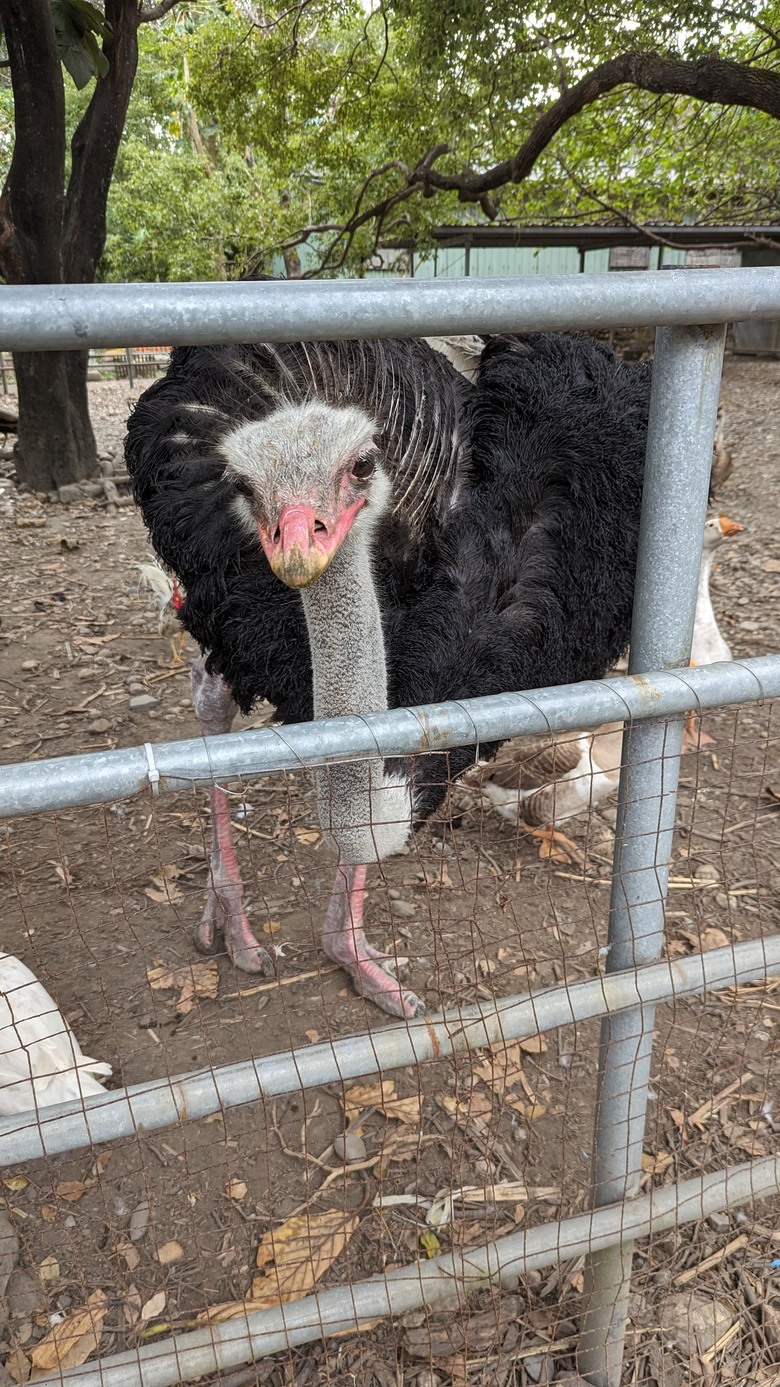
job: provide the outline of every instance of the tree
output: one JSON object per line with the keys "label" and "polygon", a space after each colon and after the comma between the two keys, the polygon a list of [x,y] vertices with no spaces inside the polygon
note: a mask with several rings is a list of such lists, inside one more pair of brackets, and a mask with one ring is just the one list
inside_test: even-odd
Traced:
{"label": "tree", "polygon": [[224,139],[259,147],[294,179],[310,175],[312,214],[286,244],[304,243],[317,254],[307,273],[332,273],[353,265],[384,240],[415,236],[420,242],[433,221],[583,219],[588,216],[628,221],[651,219],[746,220],[776,217],[779,201],[772,154],[780,149],[780,8],[775,1],[757,9],[751,0],[735,0],[728,9],[718,0],[651,0],[622,10],[603,0],[583,9],[578,0],[559,0],[553,11],[519,0],[387,0],[371,10],[344,0],[303,0],[274,14],[237,0],[242,15],[222,16],[222,33],[211,32],[209,52],[192,58],[197,104],[219,125]]}
{"label": "tree", "polygon": [[[8,284],[91,283],[103,252],[106,232],[106,203],[137,67],[139,25],[162,18],[178,0],[162,0],[142,10],[137,0],[105,0],[103,14],[85,0],[0,0],[0,8],[13,90],[15,137],[11,163],[0,199],[0,271]],[[98,461],[87,402],[87,354],[76,352],[23,352],[14,356],[19,395],[18,473],[34,489],[49,490],[91,474]],[[73,133],[66,181],[66,118],[62,61],[80,88],[95,78],[92,95]]]}
{"label": "tree", "polygon": [[99,274],[111,280],[202,280],[236,277],[257,264],[258,248],[275,244],[289,229],[281,194],[263,161],[245,149],[221,142],[218,130],[193,108],[188,64],[195,45],[208,41],[224,11],[202,3],[191,11],[174,12],[164,24],[146,26],[139,34],[139,67],[117,160],[107,211],[107,237]]}

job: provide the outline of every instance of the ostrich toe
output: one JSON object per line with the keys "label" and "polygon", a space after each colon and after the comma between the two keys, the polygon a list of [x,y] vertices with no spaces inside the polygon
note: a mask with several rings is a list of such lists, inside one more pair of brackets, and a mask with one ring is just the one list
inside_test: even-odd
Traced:
{"label": "ostrich toe", "polygon": [[358,993],[369,998],[390,1015],[410,1020],[427,1014],[424,1004],[414,993],[402,987],[391,968],[400,961],[373,948],[366,939],[362,924],[366,877],[366,866],[339,866],[323,926],[322,947],[327,957],[349,972]]}
{"label": "ostrich toe", "polygon": [[237,891],[223,888],[219,890],[210,885],[203,915],[194,933],[194,944],[200,953],[213,954],[220,951],[220,939],[224,940],[224,947],[234,966],[245,972],[273,976],[275,969],[269,953],[259,944],[250,926],[242,905],[240,887]]}

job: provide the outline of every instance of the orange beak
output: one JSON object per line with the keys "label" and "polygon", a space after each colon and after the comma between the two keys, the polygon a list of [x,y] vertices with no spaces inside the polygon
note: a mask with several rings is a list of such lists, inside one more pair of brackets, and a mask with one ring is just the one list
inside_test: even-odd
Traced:
{"label": "orange beak", "polygon": [[732,520],[725,516],[719,516],[719,524],[721,532],[724,537],[731,537],[744,531],[744,526]]}

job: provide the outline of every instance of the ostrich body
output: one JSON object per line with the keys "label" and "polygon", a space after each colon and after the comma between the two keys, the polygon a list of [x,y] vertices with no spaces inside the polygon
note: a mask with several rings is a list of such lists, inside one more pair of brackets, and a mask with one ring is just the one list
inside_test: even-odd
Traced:
{"label": "ostrich body", "polygon": [[[471,384],[423,342],[399,341],[177,350],[167,376],[143,395],[130,421],[126,461],[156,549],[187,590],[181,620],[208,654],[194,670],[195,708],[207,733],[228,730],[237,705],[246,711],[259,696],[274,703],[281,721],[297,721],[600,677],[620,656],[629,637],[650,377],[647,367],[625,365],[599,344],[583,339],[542,335],[492,340],[481,355],[477,381]],[[319,816],[325,838],[339,859],[323,932],[323,949],[349,971],[358,989],[397,1016],[419,1015],[423,1005],[400,985],[362,933],[366,865],[393,855],[444,798],[448,781],[475,760],[472,746],[407,762],[336,765],[316,771]],[[271,966],[245,921],[224,792],[211,791],[214,839],[209,901],[195,941],[210,948],[219,929],[235,963],[263,971]]]}

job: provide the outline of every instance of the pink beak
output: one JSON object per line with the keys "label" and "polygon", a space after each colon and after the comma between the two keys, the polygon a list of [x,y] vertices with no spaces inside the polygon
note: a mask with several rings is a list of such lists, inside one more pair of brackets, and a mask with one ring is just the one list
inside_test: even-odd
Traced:
{"label": "pink beak", "polygon": [[280,510],[275,531],[260,523],[258,533],[270,566],[278,578],[290,587],[301,588],[310,585],[326,570],[344,539],[363,503],[362,499],[336,516],[317,512],[311,504],[298,503],[284,505]]}

